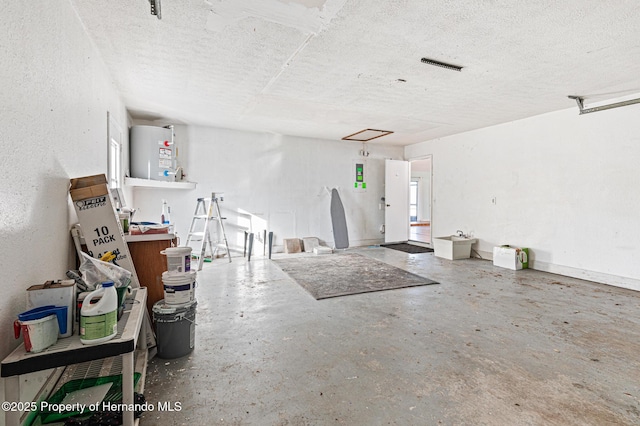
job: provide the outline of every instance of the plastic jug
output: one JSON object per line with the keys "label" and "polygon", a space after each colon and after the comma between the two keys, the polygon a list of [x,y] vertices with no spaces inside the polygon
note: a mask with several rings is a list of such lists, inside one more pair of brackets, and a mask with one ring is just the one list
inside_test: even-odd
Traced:
{"label": "plastic jug", "polygon": [[[117,292],[112,281],[102,282],[101,287],[90,293],[86,296],[82,305],[80,319],[80,339],[82,344],[98,344],[109,340],[116,336],[117,332],[117,321],[118,299]],[[90,300],[102,296],[98,302],[91,304]]]}

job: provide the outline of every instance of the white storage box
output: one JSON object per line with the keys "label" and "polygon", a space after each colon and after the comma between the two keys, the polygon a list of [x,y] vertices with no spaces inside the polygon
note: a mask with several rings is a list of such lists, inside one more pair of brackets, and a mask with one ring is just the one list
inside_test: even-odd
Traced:
{"label": "white storage box", "polygon": [[527,269],[529,260],[529,248],[522,248],[506,246],[502,246],[500,247],[494,247],[493,252],[493,262],[494,266],[515,270]]}

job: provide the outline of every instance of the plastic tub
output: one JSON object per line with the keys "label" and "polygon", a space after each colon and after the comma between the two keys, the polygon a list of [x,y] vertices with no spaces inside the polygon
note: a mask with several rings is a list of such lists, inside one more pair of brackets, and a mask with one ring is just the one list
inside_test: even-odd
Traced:
{"label": "plastic tub", "polygon": [[190,266],[192,247],[169,247],[159,253],[166,255],[167,259],[167,272],[172,273],[184,273],[190,271]]}
{"label": "plastic tub", "polygon": [[163,299],[153,305],[153,318],[156,328],[157,352],[158,357],[165,359],[169,359],[178,358],[186,355],[193,351],[195,344],[195,334],[196,300],[183,306],[166,305]]}

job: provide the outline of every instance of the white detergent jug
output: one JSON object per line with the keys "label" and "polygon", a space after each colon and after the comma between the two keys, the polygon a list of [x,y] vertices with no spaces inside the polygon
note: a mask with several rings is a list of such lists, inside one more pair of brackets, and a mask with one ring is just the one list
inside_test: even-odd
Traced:
{"label": "white detergent jug", "polygon": [[[111,339],[117,334],[117,319],[118,299],[117,292],[112,281],[102,282],[101,287],[90,293],[84,299],[81,310],[80,323],[80,339],[82,344],[95,344],[102,343]],[[102,295],[98,302],[91,304],[91,299]]]}

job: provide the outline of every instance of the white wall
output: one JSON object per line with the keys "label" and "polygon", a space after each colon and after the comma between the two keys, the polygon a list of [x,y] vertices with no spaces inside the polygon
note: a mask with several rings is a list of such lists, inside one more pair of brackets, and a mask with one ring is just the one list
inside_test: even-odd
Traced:
{"label": "white wall", "polygon": [[[274,233],[276,249],[281,250],[284,238],[318,237],[331,247],[333,240],[329,209],[330,195],[324,188],[339,188],[345,209],[351,247],[383,242],[383,235],[378,231],[384,222],[384,212],[379,209],[380,198],[384,195],[384,158],[402,159],[403,148],[373,145],[368,147],[370,155],[365,161],[365,180],[368,185],[366,191],[356,191],[353,186],[355,181],[355,160],[362,161],[358,154],[362,144],[350,142],[311,139],[197,126],[176,126],[176,139],[179,151],[179,163],[183,165],[190,181],[198,182],[196,190],[135,189],[134,205],[140,209],[135,219],[158,222],[161,209],[161,199],[166,197],[172,209],[172,218],[184,243],[198,197],[207,197],[212,192],[224,192],[224,200],[221,204],[228,238],[233,248],[242,251],[244,230],[251,227],[255,233],[266,227]],[[261,243],[253,253],[262,255]]]}
{"label": "white wall", "polygon": [[575,108],[405,147],[405,158],[410,159],[433,153],[433,236],[450,235],[459,229],[471,233],[481,241],[475,246],[487,257],[495,245],[508,244],[531,248],[534,268],[593,280],[640,290],[640,263],[637,259],[640,230],[638,219],[640,215],[640,122],[638,118],[640,107],[636,105],[580,116]]}
{"label": "white wall", "polygon": [[72,266],[74,253],[69,231],[71,222],[68,189],[70,178],[107,172],[107,111],[111,112],[122,127],[126,128],[126,111],[96,50],[90,41],[69,2],[64,0],[55,0],[40,8],[29,2],[5,2],[0,19],[0,97],[2,101],[0,120],[2,152],[0,159],[0,242],[0,269],[2,273],[0,307],[0,355],[2,359],[22,341],[12,337],[12,324],[17,314],[25,310],[25,291],[28,286],[42,283],[49,279],[61,279]]}

